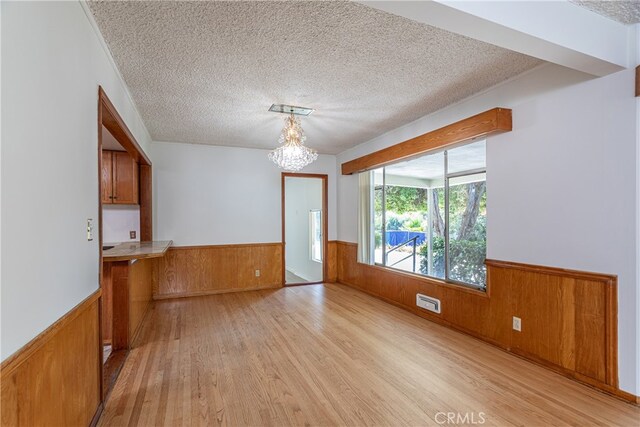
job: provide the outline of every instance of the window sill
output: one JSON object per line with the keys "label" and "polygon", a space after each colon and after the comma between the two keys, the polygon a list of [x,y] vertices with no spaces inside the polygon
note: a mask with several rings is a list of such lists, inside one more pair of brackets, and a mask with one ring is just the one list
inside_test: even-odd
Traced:
{"label": "window sill", "polygon": [[380,270],[408,277],[434,285],[456,290],[474,295],[480,297],[489,298],[489,283],[484,290],[482,289],[476,288],[469,284],[469,286],[427,276],[423,275],[376,264],[372,265],[359,263],[357,264]]}

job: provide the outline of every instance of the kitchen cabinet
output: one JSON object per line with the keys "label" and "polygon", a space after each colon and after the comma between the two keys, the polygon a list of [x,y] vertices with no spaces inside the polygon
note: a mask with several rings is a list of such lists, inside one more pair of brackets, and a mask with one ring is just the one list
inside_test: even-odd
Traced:
{"label": "kitchen cabinet", "polygon": [[101,196],[103,204],[139,204],[139,194],[138,165],[132,157],[127,152],[103,150],[102,161],[102,194]]}

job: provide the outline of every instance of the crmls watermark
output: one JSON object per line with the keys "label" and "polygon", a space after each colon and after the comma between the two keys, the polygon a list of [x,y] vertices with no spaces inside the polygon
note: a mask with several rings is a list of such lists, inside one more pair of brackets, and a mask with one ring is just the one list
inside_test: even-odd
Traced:
{"label": "crmls watermark", "polygon": [[435,420],[437,424],[444,425],[481,425],[486,422],[485,413],[483,412],[467,412],[463,413],[459,412],[439,412],[435,414]]}

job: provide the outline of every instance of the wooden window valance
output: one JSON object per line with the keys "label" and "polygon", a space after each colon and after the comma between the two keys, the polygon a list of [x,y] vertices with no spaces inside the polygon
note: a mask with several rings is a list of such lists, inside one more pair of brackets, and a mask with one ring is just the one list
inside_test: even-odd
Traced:
{"label": "wooden window valance", "polygon": [[342,174],[347,175],[377,168],[407,158],[439,149],[468,140],[499,133],[507,132],[512,130],[512,109],[500,108],[494,108],[487,111],[394,145],[342,164]]}

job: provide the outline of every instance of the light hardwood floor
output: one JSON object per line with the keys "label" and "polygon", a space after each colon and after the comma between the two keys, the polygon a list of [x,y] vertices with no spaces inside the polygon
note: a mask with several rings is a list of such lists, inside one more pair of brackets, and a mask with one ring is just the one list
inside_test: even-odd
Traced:
{"label": "light hardwood floor", "polygon": [[550,426],[555,425],[610,425],[633,426],[640,424],[640,408],[603,394],[468,336],[435,324],[353,289],[341,285],[327,284],[159,301],[145,320],[139,346],[131,352],[103,412],[99,425],[227,425],[231,426],[338,425],[344,426],[377,425],[410,426],[439,425],[451,411],[486,425]]}

